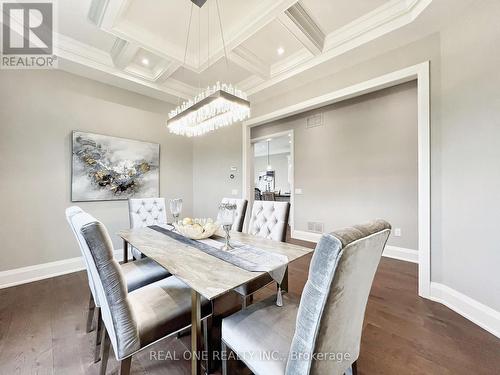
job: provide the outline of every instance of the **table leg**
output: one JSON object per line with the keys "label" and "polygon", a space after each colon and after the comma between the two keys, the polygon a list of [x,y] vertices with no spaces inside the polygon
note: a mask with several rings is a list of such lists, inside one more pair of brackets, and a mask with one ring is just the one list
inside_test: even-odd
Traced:
{"label": "table leg", "polygon": [[200,362],[201,350],[201,297],[199,293],[192,288],[192,306],[191,347],[192,356],[191,361],[191,375],[197,375],[201,374],[201,360]]}
{"label": "table leg", "polygon": [[284,277],[281,284],[281,288],[283,292],[287,293],[289,288],[288,281],[288,268],[287,266]]}
{"label": "table leg", "polygon": [[127,263],[128,261],[128,242],[125,240],[123,240],[123,263]]}

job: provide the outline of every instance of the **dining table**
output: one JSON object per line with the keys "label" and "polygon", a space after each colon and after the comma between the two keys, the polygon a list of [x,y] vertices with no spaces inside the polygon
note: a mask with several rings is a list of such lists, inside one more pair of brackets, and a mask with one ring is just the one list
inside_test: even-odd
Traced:
{"label": "dining table", "polygon": [[[192,305],[191,316],[191,374],[196,375],[201,373],[201,362],[198,354],[201,347],[202,338],[201,331],[201,300],[202,296],[208,300],[212,301],[238,287],[258,278],[265,273],[245,270],[227,261],[202,251],[195,247],[175,239],[149,227],[122,230],[117,234],[123,239],[124,261],[128,260],[128,249],[130,245],[138,249],[141,253],[155,261],[191,288],[191,301]],[[231,231],[230,236],[232,241],[276,254],[284,255],[288,260],[288,264],[311,253],[313,249],[308,248],[289,243],[276,241],[244,233]]]}

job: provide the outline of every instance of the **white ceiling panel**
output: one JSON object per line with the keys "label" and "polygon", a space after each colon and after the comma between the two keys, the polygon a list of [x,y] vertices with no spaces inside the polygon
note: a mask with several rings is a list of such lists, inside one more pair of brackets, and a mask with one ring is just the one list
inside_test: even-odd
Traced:
{"label": "white ceiling panel", "polygon": [[[304,47],[278,20],[274,20],[256,33],[242,44],[243,46],[253,52],[255,55],[266,63],[270,65],[283,60],[289,57]],[[282,48],[282,53],[277,52]]]}
{"label": "white ceiling panel", "polygon": [[148,69],[153,70],[162,62],[164,61],[163,59],[148,51],[142,48],[139,48],[132,61],[132,63],[138,65],[138,66],[142,66]]}
{"label": "white ceiling panel", "polygon": [[[151,43],[153,48],[169,48],[168,53],[183,62],[189,22],[191,16],[191,25],[189,37],[188,52],[186,61],[197,67],[200,53],[202,63],[207,57],[209,43],[211,55],[222,48],[221,30],[218,17],[216,1],[210,0],[200,9],[188,0],[170,0],[166,1],[150,0],[128,0],[127,7],[117,28],[123,31],[133,33],[135,38],[140,38],[147,43]],[[273,0],[219,0],[221,20],[226,43],[229,44],[232,37],[241,30],[241,26],[249,24],[260,15],[267,5],[272,5]]]}
{"label": "white ceiling panel", "polygon": [[[362,45],[413,22],[430,3],[424,0],[219,0],[222,23],[229,61],[228,67],[223,56],[222,40],[216,0],[210,0],[200,9],[188,0],[66,0],[57,2],[56,14],[59,36],[56,53],[65,61],[88,68],[80,70],[87,72],[93,69],[130,82],[133,87],[144,87],[147,92],[160,92],[185,98],[192,96],[200,86],[205,87],[219,80],[241,86],[250,95],[255,94]],[[184,64],[184,53],[191,10],[192,14],[187,56]],[[355,27],[336,32],[352,22]],[[363,22],[354,22],[363,16]]]}
{"label": "white ceiling panel", "polygon": [[248,77],[249,73],[230,60],[227,65],[225,58],[221,58],[214,64],[199,75],[185,68],[180,68],[171,76],[173,78],[190,85],[194,87],[202,86],[203,87],[216,83],[217,81],[235,84]]}
{"label": "white ceiling panel", "polygon": [[58,32],[66,36],[101,50],[109,52],[115,41],[115,37],[103,31],[97,26],[91,23],[87,17],[91,2],[90,0],[65,0],[57,2],[56,10],[57,26]]}

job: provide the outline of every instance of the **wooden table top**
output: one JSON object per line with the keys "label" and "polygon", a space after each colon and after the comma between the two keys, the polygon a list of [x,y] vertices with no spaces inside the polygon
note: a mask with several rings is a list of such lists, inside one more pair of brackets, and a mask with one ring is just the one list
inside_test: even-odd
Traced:
{"label": "wooden table top", "polygon": [[[145,255],[154,260],[170,272],[206,298],[211,300],[237,287],[257,278],[264,273],[247,271],[195,248],[175,240],[157,231],[147,228],[142,228],[122,230],[117,234],[122,238]],[[284,255],[288,257],[289,263],[312,252],[312,249],[287,243],[279,242],[239,232],[231,232],[231,239],[246,244],[265,250]]]}

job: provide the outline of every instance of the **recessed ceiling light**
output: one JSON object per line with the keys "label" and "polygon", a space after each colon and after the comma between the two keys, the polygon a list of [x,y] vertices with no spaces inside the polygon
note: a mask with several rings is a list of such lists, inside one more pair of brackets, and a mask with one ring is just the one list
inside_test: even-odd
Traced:
{"label": "recessed ceiling light", "polygon": [[147,58],[143,58],[141,61],[144,66],[145,64],[145,66],[149,65],[149,60]]}
{"label": "recessed ceiling light", "polygon": [[283,47],[279,47],[277,50],[278,55],[283,55],[285,53],[285,49]]}

